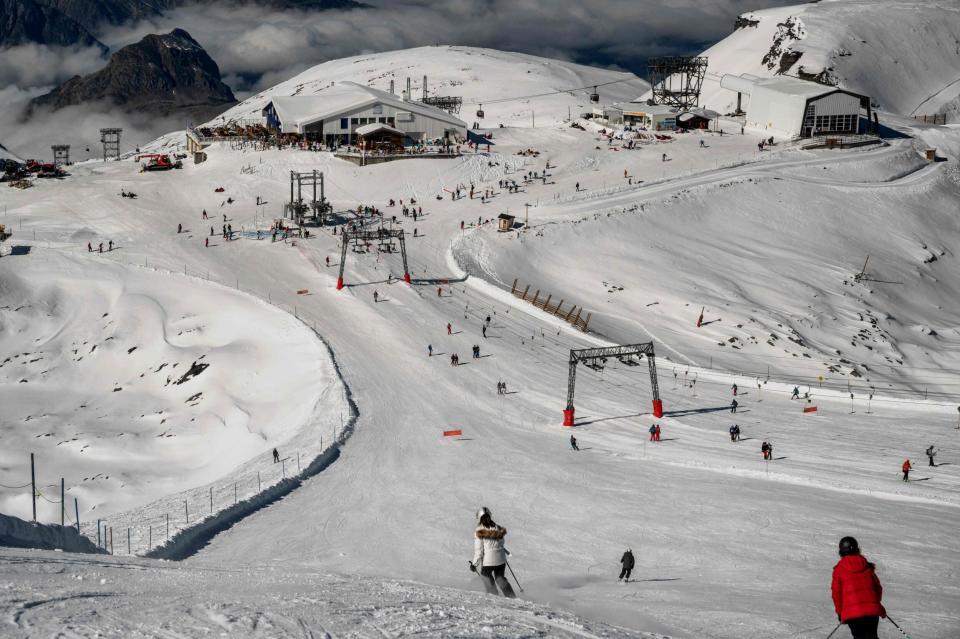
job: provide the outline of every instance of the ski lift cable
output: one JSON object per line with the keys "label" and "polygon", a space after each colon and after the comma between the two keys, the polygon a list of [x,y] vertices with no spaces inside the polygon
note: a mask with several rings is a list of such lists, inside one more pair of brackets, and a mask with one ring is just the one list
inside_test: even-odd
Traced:
{"label": "ski lift cable", "polygon": [[586,90],[590,89],[595,90],[600,87],[637,80],[636,76],[597,84],[591,84],[585,86],[535,94],[505,98],[493,99],[485,99],[477,98],[471,101],[464,101],[465,104],[479,105],[486,104],[497,104],[534,98],[543,97]]}

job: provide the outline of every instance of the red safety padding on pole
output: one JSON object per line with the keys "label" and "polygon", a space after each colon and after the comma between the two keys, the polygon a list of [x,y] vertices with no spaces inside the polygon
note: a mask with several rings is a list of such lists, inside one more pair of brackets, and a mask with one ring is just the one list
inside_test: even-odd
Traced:
{"label": "red safety padding on pole", "polygon": [[411,282],[411,277],[409,273],[407,272],[405,273],[404,274],[404,281],[408,284],[412,283]]}
{"label": "red safety padding on pole", "polygon": [[337,290],[341,290],[344,286],[343,279],[339,277],[338,276],[336,287]]}
{"label": "red safety padding on pole", "polygon": [[457,436],[461,436],[462,434],[462,430],[458,429],[456,430],[449,430],[443,431],[443,436],[446,437]]}
{"label": "red safety padding on pole", "polygon": [[575,409],[572,407],[563,410],[563,417],[564,415],[563,426],[566,427],[574,427],[574,415]]}
{"label": "red safety padding on pole", "polygon": [[810,413],[817,412],[817,407],[815,406],[805,406],[803,409],[803,413]]}
{"label": "red safety padding on pole", "polygon": [[656,399],[653,402],[653,415],[658,418],[663,417],[663,407],[662,400]]}

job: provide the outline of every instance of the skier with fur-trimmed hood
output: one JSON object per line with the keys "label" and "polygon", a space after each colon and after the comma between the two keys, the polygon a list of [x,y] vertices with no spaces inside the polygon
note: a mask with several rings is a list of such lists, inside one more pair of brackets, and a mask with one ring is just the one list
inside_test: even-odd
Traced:
{"label": "skier with fur-trimmed hood", "polygon": [[477,512],[478,522],[475,532],[475,544],[474,559],[470,566],[471,570],[479,573],[483,579],[487,594],[497,595],[502,592],[503,596],[512,598],[517,597],[505,576],[507,557],[508,553],[504,545],[504,538],[507,533],[506,529],[499,526],[492,519],[489,508],[483,507]]}

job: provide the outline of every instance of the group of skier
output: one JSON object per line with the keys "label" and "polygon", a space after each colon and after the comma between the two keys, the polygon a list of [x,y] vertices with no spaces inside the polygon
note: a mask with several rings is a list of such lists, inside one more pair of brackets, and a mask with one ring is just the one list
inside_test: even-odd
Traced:
{"label": "group of skier", "polygon": [[[857,540],[849,535],[840,540],[838,550],[840,558],[832,570],[831,585],[831,594],[839,625],[847,625],[853,639],[878,639],[879,619],[888,617],[882,602],[882,587],[876,572],[876,567],[862,556]],[[473,558],[469,563],[470,570],[481,577],[487,593],[512,598],[517,597],[506,575],[507,569],[513,574],[508,562],[509,552],[505,546],[506,529],[496,523],[487,507],[481,507],[477,513],[477,523],[474,533],[474,549]],[[630,547],[621,555],[618,581],[629,582],[637,561]],[[571,447],[578,449],[575,437],[571,436]]]}
{"label": "group of skier", "polygon": [[649,436],[649,441],[657,442],[661,441],[661,428],[659,424],[653,424],[648,428]]}

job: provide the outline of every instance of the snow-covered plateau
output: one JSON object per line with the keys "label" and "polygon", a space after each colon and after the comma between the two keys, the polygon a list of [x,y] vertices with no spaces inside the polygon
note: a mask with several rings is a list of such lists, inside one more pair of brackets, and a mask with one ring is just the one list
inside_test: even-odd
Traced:
{"label": "snow-covered plateau", "polygon": [[[590,89],[514,102],[506,99],[624,79],[624,74],[488,50],[430,47],[327,62],[272,90],[285,95],[343,80],[378,86],[409,76],[464,98],[467,117],[483,102],[493,146],[452,159],[409,159],[361,167],[321,152],[214,143],[205,162],[166,172],[141,172],[134,160],[76,163],[62,180],[38,180],[27,190],[0,188],[0,221],[13,231],[0,258],[0,512],[31,520],[29,454],[35,454],[41,523],[60,524],[60,482],[87,538],[105,534],[113,555],[0,548],[0,637],[644,637],[748,639],[823,639],[837,626],[829,585],[840,537],[853,534],[877,569],[888,614],[913,638],[952,639],[960,635],[960,316],[959,127],[926,125],[909,117],[915,105],[952,81],[939,58],[914,86],[891,80],[874,93],[887,134],[882,144],[830,151],[782,141],[759,152],[759,136],[724,118],[716,131],[672,135],[629,147],[576,115],[588,106]],[[960,33],[950,2],[876,3],[840,0],[748,14],[749,20],[802,16],[806,43],[885,36],[889,55],[923,73],[936,43],[912,48],[906,35],[925,17],[933,33]],[[357,206],[377,207],[405,236],[412,285],[405,284],[400,254],[357,245],[347,250],[343,290],[337,290],[342,225],[310,228],[310,237],[272,238],[271,227],[289,196],[289,172],[321,170],[337,219],[358,221]],[[469,566],[480,505],[505,529],[520,600],[491,598]],[[647,362],[614,360],[576,371],[576,427],[562,427],[571,349],[649,341],[654,343],[664,417],[653,417]],[[727,69],[711,61],[711,73],[774,73],[759,65],[777,31],[760,20],[710,49],[730,51]],[[591,315],[587,333],[529,303],[534,294]],[[648,86],[636,79],[599,88],[603,103],[635,98]],[[232,108],[230,118],[253,118],[266,101],[267,91]],[[619,557],[630,547],[638,560],[631,580],[618,582]],[[498,233],[495,218],[508,211],[523,227]],[[185,136],[174,132],[153,145],[174,148]],[[773,442],[772,460],[761,458],[760,442]],[[879,637],[903,637],[884,620]],[[899,472],[906,458],[915,466],[906,483]],[[841,85],[856,75],[837,63]],[[938,452],[931,467],[923,453],[932,444]],[[403,206],[423,208],[415,222]],[[226,223],[238,239],[222,240]],[[478,191],[454,200],[449,191]]]}

